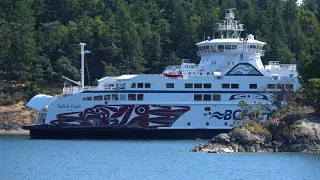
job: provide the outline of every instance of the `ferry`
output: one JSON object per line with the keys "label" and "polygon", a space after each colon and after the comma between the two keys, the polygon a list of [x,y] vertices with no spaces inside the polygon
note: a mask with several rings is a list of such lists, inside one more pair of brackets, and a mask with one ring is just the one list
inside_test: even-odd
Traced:
{"label": "ferry", "polygon": [[[266,104],[268,108],[263,113],[262,123],[269,117],[274,106],[272,102],[274,98],[273,93],[282,90],[295,90],[299,87],[298,76],[295,64],[279,64],[279,61],[270,61],[267,66],[262,63],[261,58],[266,52],[262,49],[266,43],[255,39],[254,35],[250,34],[241,39],[241,32],[245,30],[243,24],[236,20],[233,9],[227,9],[224,20],[219,23],[217,29],[222,35],[218,38],[208,38],[196,44],[199,50],[197,54],[200,58],[199,65],[188,59],[182,59],[181,65],[174,65],[166,68],[162,74],[132,74],[115,77],[106,77],[99,79],[97,86],[84,86],[84,69],[85,43],[80,43],[81,49],[81,81],[75,81],[65,77],[65,79],[73,82],[75,86],[63,87],[63,92],[55,96],[40,94],[34,97],[27,103],[26,107],[36,110],[36,118],[34,124],[23,128],[30,131],[30,138],[89,138],[154,139],[209,139],[220,133],[229,131],[233,128],[240,125],[245,121],[238,116],[243,110],[239,105],[240,100],[252,105],[260,103]],[[281,103],[285,104],[286,100],[282,98]]]}

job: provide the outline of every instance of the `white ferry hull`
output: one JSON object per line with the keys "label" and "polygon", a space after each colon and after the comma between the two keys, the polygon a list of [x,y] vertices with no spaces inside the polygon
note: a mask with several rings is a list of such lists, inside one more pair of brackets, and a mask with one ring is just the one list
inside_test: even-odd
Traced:
{"label": "white ferry hull", "polygon": [[[148,105],[142,104],[138,105],[100,104],[89,107],[68,112],[71,109],[59,108],[55,108],[61,112],[54,111],[54,113],[47,118],[46,124],[30,126],[26,126],[23,128],[30,131],[30,138],[71,139],[198,139],[209,139],[220,133],[227,133],[234,127],[242,124],[243,122],[237,118],[241,111],[237,104],[196,104],[174,105]],[[270,112],[266,112],[264,121],[270,116]],[[54,102],[51,106],[55,106]]]}

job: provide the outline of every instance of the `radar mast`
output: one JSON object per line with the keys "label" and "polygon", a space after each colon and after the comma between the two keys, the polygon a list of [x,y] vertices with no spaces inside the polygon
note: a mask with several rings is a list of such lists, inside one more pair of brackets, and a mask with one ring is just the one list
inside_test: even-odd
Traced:
{"label": "radar mast", "polygon": [[218,23],[218,29],[221,33],[221,39],[225,38],[224,37],[224,34],[226,35],[225,37],[228,38],[234,38],[239,39],[240,37],[241,32],[244,31],[243,26],[245,24],[240,24],[240,21],[236,20],[235,19],[234,21],[235,17],[233,10],[235,8],[230,8],[232,9],[226,9],[225,20],[221,20],[223,21],[220,23]]}

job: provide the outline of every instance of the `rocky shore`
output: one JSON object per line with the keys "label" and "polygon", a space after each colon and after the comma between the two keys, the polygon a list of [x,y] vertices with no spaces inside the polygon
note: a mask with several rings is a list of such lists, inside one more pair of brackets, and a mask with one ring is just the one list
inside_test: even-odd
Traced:
{"label": "rocky shore", "polygon": [[310,115],[294,113],[283,115],[280,119],[274,118],[268,121],[266,125],[263,126],[259,124],[247,124],[241,127],[237,127],[227,134],[225,132],[214,137],[206,144],[199,144],[189,151],[196,152],[221,153],[248,152],[291,152],[314,153],[320,153],[320,128],[319,117]]}
{"label": "rocky shore", "polygon": [[35,118],[35,111],[30,111],[26,110],[25,103],[21,101],[15,104],[7,106],[0,106],[0,134],[14,134],[25,133],[25,131],[20,128],[24,125],[32,124],[32,123]]}

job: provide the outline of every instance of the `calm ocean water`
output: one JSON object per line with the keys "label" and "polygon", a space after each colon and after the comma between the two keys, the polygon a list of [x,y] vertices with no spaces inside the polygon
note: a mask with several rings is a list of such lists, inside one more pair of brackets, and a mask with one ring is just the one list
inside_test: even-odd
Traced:
{"label": "calm ocean water", "polygon": [[188,151],[197,144],[206,142],[208,141],[196,140],[181,141],[173,140],[169,141],[153,140],[34,140],[28,139],[28,136],[8,136],[0,135],[0,180],[23,179],[74,179],[78,180],[83,179],[164,179],[177,179],[181,180],[188,179],[276,179],[320,179],[320,155],[314,154],[282,153],[253,153],[219,154],[193,153]]}

